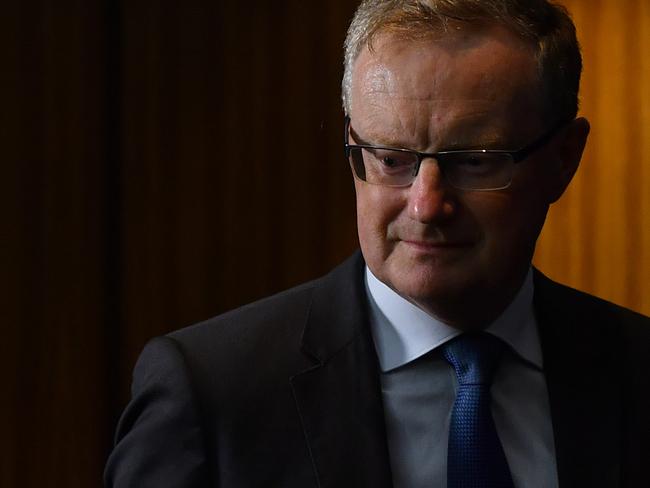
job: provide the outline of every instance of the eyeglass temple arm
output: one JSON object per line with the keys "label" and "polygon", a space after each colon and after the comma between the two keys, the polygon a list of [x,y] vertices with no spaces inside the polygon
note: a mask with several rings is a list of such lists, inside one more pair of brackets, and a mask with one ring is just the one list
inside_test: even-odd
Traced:
{"label": "eyeglass temple arm", "polygon": [[569,124],[566,120],[562,120],[541,137],[527,146],[519,150],[512,153],[512,156],[515,163],[519,163],[525,159],[530,155],[551,141],[554,136],[562,129]]}

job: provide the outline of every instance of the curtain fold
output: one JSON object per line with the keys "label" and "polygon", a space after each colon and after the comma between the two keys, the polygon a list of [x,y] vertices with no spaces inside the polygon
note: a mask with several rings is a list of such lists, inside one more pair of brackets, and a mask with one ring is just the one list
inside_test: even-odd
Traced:
{"label": "curtain fold", "polygon": [[574,17],[583,52],[584,68],[581,90],[581,114],[591,121],[592,130],[581,166],[568,192],[551,210],[546,226],[538,243],[535,264],[552,278],[643,313],[650,314],[650,2],[643,0],[565,0],[565,4]]}

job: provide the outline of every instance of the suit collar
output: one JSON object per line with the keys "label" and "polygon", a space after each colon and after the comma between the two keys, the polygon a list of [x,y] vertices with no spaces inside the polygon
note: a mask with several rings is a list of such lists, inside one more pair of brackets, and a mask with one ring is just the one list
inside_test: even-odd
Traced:
{"label": "suit collar", "polygon": [[[340,486],[370,486],[388,488],[392,485],[381,395],[378,362],[370,334],[365,304],[367,299],[363,285],[363,259],[359,252],[316,284],[302,339],[302,350],[315,360],[315,365],[290,379],[315,471],[321,488]],[[615,332],[592,313],[585,296],[552,282],[535,270],[535,311],[539,325],[554,431],[559,482],[561,487],[580,486],[620,486],[620,371],[615,346]]]}
{"label": "suit collar", "polygon": [[377,358],[369,331],[366,307],[367,299],[362,279],[364,261],[359,252],[316,284],[302,339],[302,350],[315,360],[315,365],[290,379],[309,450],[320,488],[346,486],[368,486],[387,488],[392,486]]}
{"label": "suit collar", "polygon": [[535,308],[540,331],[556,448],[559,482],[560,486],[619,486],[620,474],[620,381],[619,362],[616,352],[616,331],[594,314],[588,303],[590,299],[585,295],[555,283],[535,270]]}
{"label": "suit collar", "polygon": [[301,347],[304,352],[323,364],[353,341],[358,339],[367,327],[366,294],[362,282],[362,274],[365,265],[361,253],[357,252],[319,281],[315,287],[306,323],[301,340]]}
{"label": "suit collar", "polygon": [[[386,372],[402,366],[428,353],[462,333],[463,332],[444,323],[401,296],[374,276],[366,266],[365,272],[371,328],[382,371]],[[533,273],[531,268],[513,300],[500,315],[485,329],[508,344],[517,355],[537,369],[542,370],[542,353],[533,308]]]}

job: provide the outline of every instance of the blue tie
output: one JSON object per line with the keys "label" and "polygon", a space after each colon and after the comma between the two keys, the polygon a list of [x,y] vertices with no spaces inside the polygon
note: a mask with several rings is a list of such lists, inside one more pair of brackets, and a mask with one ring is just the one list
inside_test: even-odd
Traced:
{"label": "blue tie", "polygon": [[443,346],[444,357],[454,368],[458,381],[457,393],[451,417],[448,447],[447,488],[513,488],[513,482],[505,455],[496,430],[491,410],[491,398],[490,391],[493,375],[503,350],[503,341],[485,332],[463,334]]}

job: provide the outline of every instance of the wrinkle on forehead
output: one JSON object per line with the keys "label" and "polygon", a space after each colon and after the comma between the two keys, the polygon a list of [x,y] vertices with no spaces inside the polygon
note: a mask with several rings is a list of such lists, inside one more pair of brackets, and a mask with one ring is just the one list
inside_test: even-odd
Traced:
{"label": "wrinkle on forehead", "polygon": [[[355,85],[363,87],[364,96],[370,98],[389,97],[398,100],[407,100],[421,102],[429,101],[437,94],[438,76],[432,78],[430,83],[425,86],[417,82],[415,75],[420,69],[410,49],[397,49],[398,46],[392,46],[390,54],[386,56],[383,51],[373,52],[366,51],[366,56],[360,58],[364,61],[363,66],[358,66],[355,72]],[[394,61],[394,57],[400,57],[400,65],[396,67]]]}
{"label": "wrinkle on forehead", "polygon": [[378,60],[379,62],[372,62],[365,72],[365,75],[361,81],[363,82],[366,89],[365,91],[368,96],[372,96],[378,94],[389,94],[394,92],[397,83],[396,79],[397,75],[387,64]]}
{"label": "wrinkle on forehead", "polygon": [[383,145],[423,150],[436,141],[430,140],[431,128],[435,134],[440,135],[437,128],[446,125],[452,119],[456,125],[463,125],[467,132],[474,132],[481,135],[481,141],[488,143],[499,139],[491,123],[493,106],[497,94],[493,93],[488,97],[465,98],[460,112],[456,98],[448,96],[443,92],[421,94],[406,92],[400,87],[395,86],[395,73],[383,65],[376,65],[371,67],[367,76],[363,80],[368,80],[364,86],[363,97],[364,105],[363,110],[364,116],[362,120],[353,120],[354,129],[368,142]]}
{"label": "wrinkle on forehead", "polygon": [[[431,137],[438,136],[436,127],[450,123],[491,128],[490,114],[510,112],[532,111],[531,88],[536,82],[535,60],[529,45],[517,42],[513,49],[513,36],[488,35],[480,36],[463,33],[450,40],[403,41],[387,35],[377,39],[373,50],[367,49],[358,56],[353,76],[353,85],[351,101],[351,112],[355,117],[361,108],[364,120],[355,122],[355,128],[363,137],[372,138],[375,133],[383,139],[377,143],[385,144],[407,140],[412,144],[435,144]],[[503,56],[485,56],[486,52],[503,52],[505,48],[513,63],[503,63]],[[471,71],[471,76],[464,76],[459,59],[464,59]],[[482,135],[484,140],[499,139],[496,129]],[[513,66],[518,66],[517,76],[512,76]],[[426,135],[429,143],[422,140]],[[363,107],[354,106],[363,102]]]}
{"label": "wrinkle on forehead", "polygon": [[[440,85],[444,85],[457,75],[453,59],[467,54],[469,50],[458,46],[436,49],[434,54],[425,49],[417,50],[412,49],[413,44],[406,44],[403,40],[395,43],[383,43],[388,49],[365,52],[365,69],[355,69],[355,76],[360,70],[364,74],[357,82],[365,85],[368,93],[384,94],[395,96],[397,92],[401,92],[403,97],[416,101],[424,101],[433,99],[446,100],[445,93],[440,89]],[[481,99],[495,99],[504,89],[499,83],[514,86],[518,80],[510,76],[510,68],[489,57],[485,57],[473,61],[481,64],[481,71],[476,73],[474,77],[462,79],[463,83],[481,94]],[[429,83],[423,85],[417,75],[427,63],[436,66],[435,76],[429,78]],[[502,43],[497,40],[487,38],[482,48],[498,48]],[[536,71],[532,70],[528,77],[531,84],[536,82]],[[529,49],[521,49],[521,56],[531,56]],[[398,67],[394,66],[397,59],[400,63]],[[427,44],[423,41],[418,41],[422,46]]]}

